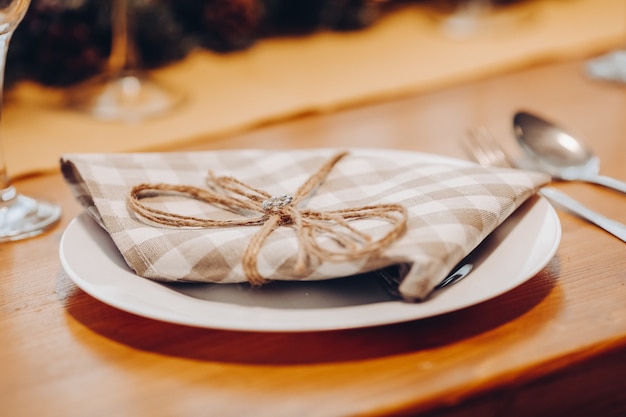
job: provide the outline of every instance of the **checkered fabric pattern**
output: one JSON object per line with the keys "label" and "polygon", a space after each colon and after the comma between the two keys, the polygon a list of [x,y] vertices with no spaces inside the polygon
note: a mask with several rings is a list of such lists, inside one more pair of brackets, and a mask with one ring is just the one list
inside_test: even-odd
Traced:
{"label": "checkered fabric pattern", "polygon": [[[507,169],[487,169],[473,164],[428,157],[423,154],[352,149],[332,170],[326,179],[302,205],[319,210],[329,210],[385,203],[399,203],[407,208],[409,216],[406,233],[379,256],[348,262],[315,262],[305,275],[296,276],[293,271],[298,245],[295,232],[291,226],[281,226],[270,235],[259,252],[257,268],[263,276],[272,280],[320,280],[352,275],[396,264],[409,265],[398,290],[407,299],[422,299],[449,273],[449,271],[526,200],[550,179],[541,173]],[[338,150],[312,149],[292,151],[246,150],[184,153],[66,154],[61,159],[62,172],[77,199],[110,235],[126,262],[139,276],[161,281],[233,283],[246,281],[241,264],[242,255],[248,242],[259,226],[247,226],[199,229],[167,227],[150,224],[131,211],[126,204],[130,189],[139,183],[166,183],[205,187],[208,170],[219,176],[231,176],[273,195],[291,194]],[[192,199],[171,195],[149,198],[154,207],[182,214],[220,219],[242,216]],[[382,235],[388,226],[380,220],[364,219],[353,222],[355,227],[375,237]]]}

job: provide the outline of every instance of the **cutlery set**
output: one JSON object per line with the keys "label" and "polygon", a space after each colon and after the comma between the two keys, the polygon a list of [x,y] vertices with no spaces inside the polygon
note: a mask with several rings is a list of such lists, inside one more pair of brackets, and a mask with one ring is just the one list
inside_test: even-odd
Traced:
{"label": "cutlery set", "polygon": [[[593,154],[583,141],[551,123],[527,112],[517,112],[513,119],[514,132],[518,142],[528,158],[514,163],[486,129],[471,129],[462,144],[479,165],[487,166],[514,168],[533,168],[551,175],[554,179],[569,181],[583,181],[607,187],[626,194],[626,183],[613,178],[599,175],[599,158]],[[551,202],[566,209],[570,212],[610,233],[626,243],[626,225],[606,217],[590,209],[564,193],[552,187],[543,187],[538,193]]]}

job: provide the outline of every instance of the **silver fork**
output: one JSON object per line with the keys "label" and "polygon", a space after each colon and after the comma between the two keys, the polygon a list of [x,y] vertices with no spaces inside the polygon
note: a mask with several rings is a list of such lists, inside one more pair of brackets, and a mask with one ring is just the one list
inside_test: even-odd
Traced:
{"label": "silver fork", "polygon": [[[543,187],[538,193],[554,204],[566,209],[570,212],[591,223],[599,227],[623,241],[626,242],[626,225],[606,217],[592,210],[558,190],[552,187]],[[511,160],[506,153],[487,130],[483,129],[472,129],[468,133],[463,143],[474,158],[479,164],[485,166],[514,168],[517,166]]]}
{"label": "silver fork", "polygon": [[[375,271],[378,278],[380,278],[385,288],[389,294],[395,298],[404,298],[399,291],[399,287],[406,272],[407,265],[399,264],[401,265],[394,265]],[[471,272],[474,267],[472,259],[472,253],[471,253],[457,264],[452,270],[440,283],[435,286],[429,295],[422,300],[410,300],[413,301],[425,301],[430,298],[438,291],[454,284],[466,277]]]}

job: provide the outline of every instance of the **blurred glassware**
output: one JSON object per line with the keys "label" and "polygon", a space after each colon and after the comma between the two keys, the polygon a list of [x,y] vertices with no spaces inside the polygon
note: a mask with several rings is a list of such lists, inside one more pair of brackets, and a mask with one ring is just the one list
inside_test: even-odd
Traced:
{"label": "blurred glassware", "polygon": [[113,0],[111,12],[112,24],[112,39],[111,52],[104,73],[75,86],[68,91],[68,105],[100,119],[114,121],[137,122],[150,117],[161,115],[171,110],[182,102],[183,98],[182,94],[156,82],[140,69],[134,37],[134,0]]}
{"label": "blurred glassware", "polygon": [[[19,194],[12,184],[8,175],[3,155],[0,149],[0,242],[19,240],[40,234],[56,223],[60,219],[61,210],[58,206]],[[6,61],[7,52],[11,37],[15,29],[23,18],[28,8],[30,0],[1,0],[0,6],[0,106],[2,106],[4,72]]]}
{"label": "blurred glassware", "polygon": [[480,36],[491,36],[515,29],[525,21],[529,19],[532,14],[531,9],[525,6],[524,1],[514,0],[436,0],[434,4],[435,14],[441,25],[443,33],[453,39],[465,39]]}
{"label": "blurred glassware", "polygon": [[624,50],[616,50],[592,59],[586,63],[586,72],[591,78],[619,83],[626,84],[626,49]]}

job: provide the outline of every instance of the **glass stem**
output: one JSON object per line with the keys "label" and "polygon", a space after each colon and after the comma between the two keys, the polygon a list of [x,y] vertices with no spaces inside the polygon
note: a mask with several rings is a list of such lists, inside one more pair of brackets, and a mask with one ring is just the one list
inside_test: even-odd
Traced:
{"label": "glass stem", "polygon": [[137,64],[136,49],[132,36],[133,30],[131,12],[129,2],[130,0],[113,0],[112,5],[112,39],[111,52],[108,61],[108,71],[113,74],[135,69]]}
{"label": "glass stem", "polygon": [[[8,201],[14,198],[16,193],[14,188],[12,187],[10,179],[8,175],[4,153],[2,146],[2,130],[0,127],[0,203]],[[11,31],[0,34],[0,124],[2,119],[3,98],[4,78],[5,67],[8,47],[13,32]]]}

